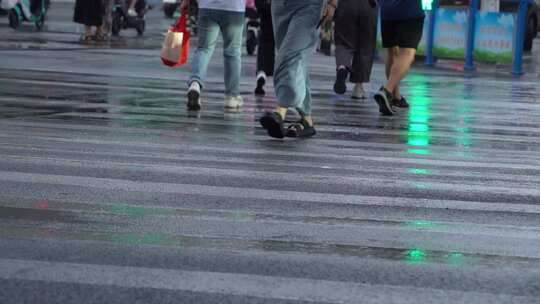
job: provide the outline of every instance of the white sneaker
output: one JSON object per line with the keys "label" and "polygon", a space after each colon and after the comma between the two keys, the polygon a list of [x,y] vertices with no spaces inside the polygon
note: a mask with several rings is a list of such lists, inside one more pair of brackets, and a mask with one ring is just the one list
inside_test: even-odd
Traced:
{"label": "white sneaker", "polygon": [[244,102],[242,97],[240,96],[226,96],[225,101],[225,105],[224,107],[228,109],[237,109],[243,106]]}
{"label": "white sneaker", "polygon": [[356,84],[353,90],[351,98],[354,99],[366,99],[366,94],[365,92],[362,84]]}
{"label": "white sneaker", "polygon": [[193,81],[190,86],[188,90],[187,97],[187,104],[188,110],[196,111],[200,110],[202,105],[200,97],[201,90],[201,86],[200,85],[197,81]]}
{"label": "white sneaker", "polygon": [[136,17],[138,15],[136,11],[133,9],[129,9],[127,15],[131,17]]}

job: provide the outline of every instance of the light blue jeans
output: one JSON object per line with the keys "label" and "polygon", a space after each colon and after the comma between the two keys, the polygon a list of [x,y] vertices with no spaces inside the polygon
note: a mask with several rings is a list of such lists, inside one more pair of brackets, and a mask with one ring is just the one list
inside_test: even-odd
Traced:
{"label": "light blue jeans", "polygon": [[321,17],[324,0],[272,0],[272,11],[276,46],[278,51],[274,76],[274,84],[279,106],[289,108],[294,107],[302,116],[307,116],[311,115],[311,98],[309,76],[307,68],[307,62],[309,55],[313,53],[317,38],[317,32],[316,27]]}
{"label": "light blue jeans", "polygon": [[242,40],[245,20],[244,13],[210,9],[200,9],[198,19],[198,43],[193,60],[191,64],[192,72],[189,82],[197,81],[203,88],[207,75],[208,66],[214,52],[220,31],[224,42],[223,50],[225,73],[224,77],[225,85],[225,94],[228,96],[240,96],[240,90]]}

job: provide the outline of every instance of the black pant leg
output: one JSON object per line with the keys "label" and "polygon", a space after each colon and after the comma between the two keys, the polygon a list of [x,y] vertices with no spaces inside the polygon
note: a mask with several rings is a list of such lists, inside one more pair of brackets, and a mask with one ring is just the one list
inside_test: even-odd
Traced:
{"label": "black pant leg", "polygon": [[274,37],[270,3],[257,8],[258,9],[260,20],[259,45],[258,47],[257,66],[257,71],[263,71],[269,76],[273,75],[274,70],[275,56],[275,44]]}

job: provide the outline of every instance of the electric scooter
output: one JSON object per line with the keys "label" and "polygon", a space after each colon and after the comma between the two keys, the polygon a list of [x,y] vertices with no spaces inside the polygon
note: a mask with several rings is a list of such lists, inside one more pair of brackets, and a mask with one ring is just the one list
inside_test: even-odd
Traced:
{"label": "electric scooter", "polygon": [[3,8],[2,1],[2,0],[0,0],[0,16],[5,16],[9,13]]}
{"label": "electric scooter", "polygon": [[29,22],[33,23],[38,31],[42,30],[45,22],[45,19],[49,4],[50,1],[46,0],[21,0],[17,1],[13,1],[17,3],[8,11],[9,25],[11,28],[16,29],[20,26],[22,22]]}
{"label": "electric scooter", "polygon": [[138,35],[143,35],[145,30],[146,24],[144,17],[146,13],[149,8],[144,0],[138,0],[135,5],[135,10],[138,16],[129,16],[127,13],[127,9],[125,1],[117,0],[113,8],[113,16],[112,20],[111,31],[113,36],[118,36],[121,30],[124,29],[133,28],[137,30]]}
{"label": "electric scooter", "polygon": [[176,12],[177,12],[181,2],[180,0],[163,0],[163,10],[166,18],[173,18],[175,13]]}

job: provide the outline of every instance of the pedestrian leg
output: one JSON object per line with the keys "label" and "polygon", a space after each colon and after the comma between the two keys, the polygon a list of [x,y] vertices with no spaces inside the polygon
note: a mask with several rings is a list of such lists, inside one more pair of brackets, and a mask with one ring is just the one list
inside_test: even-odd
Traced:
{"label": "pedestrian leg", "polygon": [[336,61],[336,77],[333,89],[334,89],[334,92],[341,95],[345,93],[347,89],[346,83],[349,73],[355,52],[355,50],[348,47],[342,44],[338,44],[340,45],[336,45],[335,55]]}
{"label": "pedestrian leg", "polygon": [[263,3],[257,2],[257,8],[260,20],[259,43],[257,54],[257,85],[254,93],[259,96],[264,96],[266,93],[264,89],[267,76],[272,76],[274,71],[275,57],[275,45],[273,27],[271,12],[271,6],[269,2],[263,0]]}
{"label": "pedestrian leg", "polygon": [[191,66],[192,72],[188,83],[189,87],[188,92],[188,101],[187,105],[189,110],[199,110],[201,107],[200,93],[202,88],[204,88],[204,82],[206,78],[208,66],[214,51],[217,40],[219,36],[220,29],[218,24],[214,18],[215,16],[211,10],[201,9],[199,12],[199,25],[198,43]]}
{"label": "pedestrian leg", "polygon": [[244,13],[232,12],[220,12],[221,17],[220,20],[220,27],[223,35],[224,47],[223,51],[225,71],[224,79],[225,83],[225,93],[226,97],[225,108],[237,108],[243,106],[243,101],[240,95],[240,90],[242,43],[244,24]]}
{"label": "pedestrian leg", "polygon": [[[278,106],[274,113],[267,113],[261,119],[261,123],[272,137],[282,138],[286,135],[293,137],[302,137],[313,136],[315,132],[311,115],[311,98],[309,89],[309,78],[307,70],[307,59],[314,49],[316,42],[316,26],[320,18],[324,1],[318,0],[291,1],[285,0],[273,0],[272,5],[272,13],[274,25],[274,30],[278,51],[274,76],[275,89],[278,101]],[[289,108],[296,108],[302,117],[299,122],[291,126],[286,134],[282,124]]]}
{"label": "pedestrian leg", "polygon": [[377,33],[378,11],[376,7],[364,1],[355,1],[355,20],[352,29],[352,33],[362,33],[362,39],[350,39],[354,44],[354,48],[355,50],[352,62],[351,74],[350,81],[355,84],[351,97],[354,99],[365,99],[366,96],[363,84],[370,81],[374,59],[375,51],[376,47]]}
{"label": "pedestrian leg", "polygon": [[393,93],[393,96],[397,97],[400,96],[400,91],[399,87],[402,80],[407,74],[415,58],[416,50],[411,48],[399,48],[398,50],[393,52],[393,61],[389,71],[388,81],[384,87],[388,91]]}
{"label": "pedestrian leg", "polygon": [[[399,47],[393,47],[387,49],[387,55],[385,65],[385,72],[387,81],[390,79],[391,73],[392,68],[394,64],[398,59],[399,55]],[[393,96],[399,96],[400,94],[399,86],[398,86],[392,91],[391,92]]]}
{"label": "pedestrian leg", "polygon": [[103,1],[104,7],[104,12],[103,23],[101,32],[105,37],[109,37],[111,33],[112,23],[112,13],[114,2],[114,0],[105,0]]}

